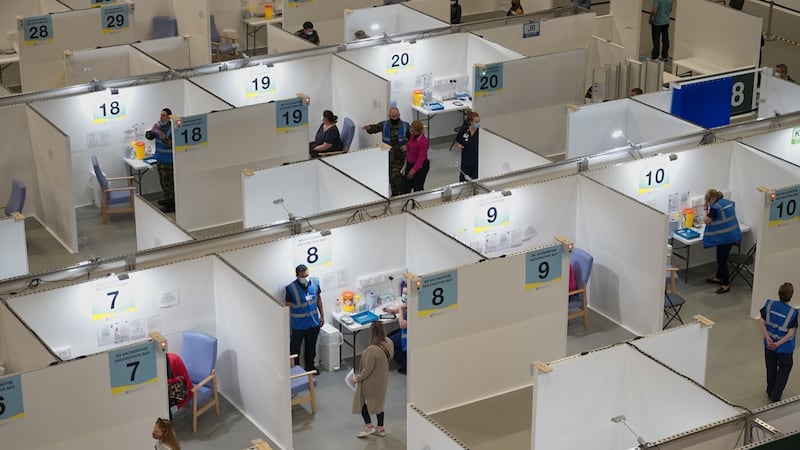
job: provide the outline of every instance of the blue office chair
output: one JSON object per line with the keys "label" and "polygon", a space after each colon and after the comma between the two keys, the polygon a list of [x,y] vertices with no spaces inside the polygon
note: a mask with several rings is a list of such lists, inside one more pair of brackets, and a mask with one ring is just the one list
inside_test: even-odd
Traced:
{"label": "blue office chair", "polygon": [[587,286],[592,269],[593,263],[593,257],[585,251],[579,248],[575,247],[570,255],[570,264],[573,269],[577,285],[576,289],[568,292],[568,320],[582,317],[584,329],[588,327],[588,313],[587,309],[588,299],[588,293]]}
{"label": "blue office chair", "polygon": [[[230,36],[221,37],[216,27],[214,15],[210,15],[210,30],[212,53],[212,61],[220,61],[223,54],[228,54],[233,57],[236,57],[238,51],[239,45],[236,41],[238,38]],[[222,42],[223,38],[230,42]]]}
{"label": "blue office chair", "polygon": [[353,138],[354,138],[355,128],[353,121],[348,117],[343,118],[343,122],[340,136],[343,144],[343,151],[345,152],[349,151]]}
{"label": "blue office chair", "polygon": [[[181,353],[181,357],[187,369],[193,386],[191,390],[192,394],[191,399],[192,404],[193,432],[197,432],[197,417],[212,407],[216,407],[216,416],[220,414],[215,367],[217,358],[218,343],[215,337],[199,332],[184,331],[183,336],[183,347]],[[204,401],[209,401],[204,405],[200,406]]]}
{"label": "blue office chair", "polygon": [[[114,213],[135,213],[134,198],[137,188],[133,186],[133,176],[107,178],[101,169],[96,155],[91,156],[94,171],[101,190],[101,208],[102,224],[108,224],[108,215]],[[109,182],[113,181],[127,181],[127,186],[116,188],[111,188]]]}
{"label": "blue office chair", "polygon": [[163,38],[174,37],[178,35],[177,21],[174,17],[166,16],[153,16],[153,32],[152,39],[159,39]]}
{"label": "blue office chair", "polygon": [[23,214],[22,213],[26,197],[26,187],[24,183],[18,179],[14,178],[12,181],[12,189],[8,200],[6,204],[0,207],[4,209],[5,215],[9,216],[15,213]]}
{"label": "blue office chair", "polygon": [[[291,405],[297,405],[308,402],[311,403],[312,414],[316,413],[317,407],[315,393],[315,387],[317,382],[314,377],[315,371],[307,371],[299,365],[293,363],[298,359],[298,355],[290,355],[290,362],[292,366],[290,369],[290,381],[292,398]],[[299,394],[308,390],[308,394],[301,397]]]}

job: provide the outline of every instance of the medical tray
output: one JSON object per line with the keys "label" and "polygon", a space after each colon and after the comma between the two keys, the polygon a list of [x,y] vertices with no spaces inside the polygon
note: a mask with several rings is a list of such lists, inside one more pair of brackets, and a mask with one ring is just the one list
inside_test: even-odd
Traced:
{"label": "medical tray", "polygon": [[441,103],[435,102],[433,103],[429,103],[428,105],[428,109],[432,111],[437,111],[442,110],[445,108],[444,107]]}
{"label": "medical tray", "polygon": [[683,229],[676,230],[675,233],[676,234],[686,239],[694,239],[700,237],[700,233],[690,228],[681,228]]}
{"label": "medical tray", "polygon": [[361,325],[369,324],[370,323],[379,320],[379,317],[371,311],[364,311],[359,313],[351,315],[351,318],[356,322]]}

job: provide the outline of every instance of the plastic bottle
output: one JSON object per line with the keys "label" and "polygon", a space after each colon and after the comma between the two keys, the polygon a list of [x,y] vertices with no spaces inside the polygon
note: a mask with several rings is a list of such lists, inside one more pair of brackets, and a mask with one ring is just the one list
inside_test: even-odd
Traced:
{"label": "plastic bottle", "polygon": [[407,285],[405,280],[401,280],[400,287],[400,293],[401,295],[405,293],[404,292],[406,288]]}
{"label": "plastic bottle", "polygon": [[335,307],[335,312],[337,313],[341,313],[342,309],[341,308],[341,303],[340,298],[336,298]]}
{"label": "plastic bottle", "polygon": [[356,294],[354,302],[355,307],[355,311],[358,312],[362,311],[363,305],[362,301],[361,300],[361,296]]}

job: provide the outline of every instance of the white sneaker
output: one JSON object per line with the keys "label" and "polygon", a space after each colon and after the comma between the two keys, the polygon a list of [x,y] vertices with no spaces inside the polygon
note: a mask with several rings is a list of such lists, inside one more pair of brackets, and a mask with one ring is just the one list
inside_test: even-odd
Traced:
{"label": "white sneaker", "polygon": [[375,435],[378,436],[382,437],[386,436],[387,433],[385,428],[376,428],[374,432]]}
{"label": "white sneaker", "polygon": [[371,428],[365,427],[362,431],[357,434],[358,439],[359,438],[365,438],[370,435],[374,434],[376,431],[375,427]]}

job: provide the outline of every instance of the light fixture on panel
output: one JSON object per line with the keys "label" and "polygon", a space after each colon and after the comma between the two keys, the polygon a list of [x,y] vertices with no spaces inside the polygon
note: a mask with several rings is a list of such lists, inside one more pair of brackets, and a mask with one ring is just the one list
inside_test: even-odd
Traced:
{"label": "light fixture on panel", "polygon": [[375,23],[371,25],[370,28],[372,31],[376,31],[380,29],[381,28],[379,24]]}

